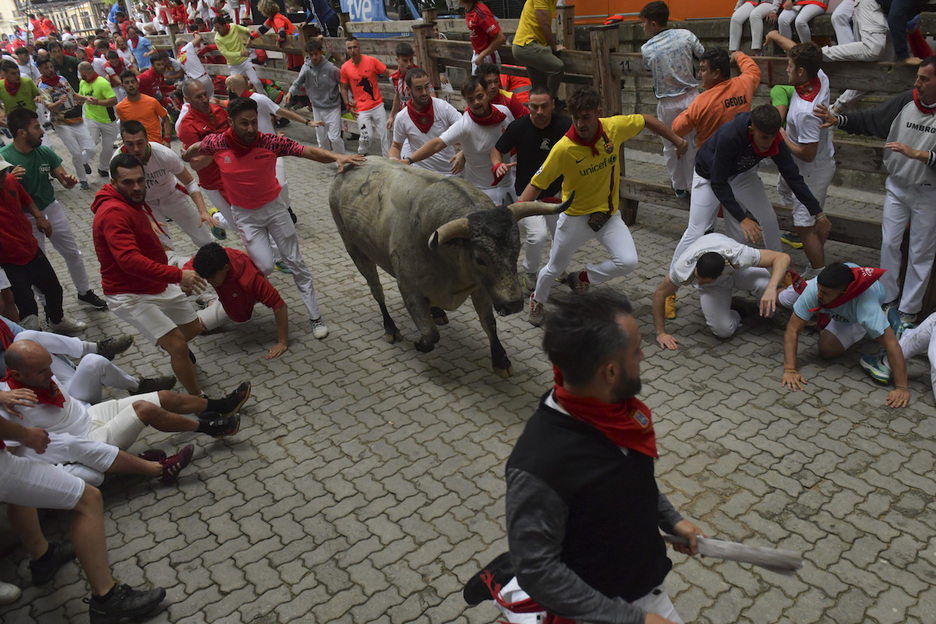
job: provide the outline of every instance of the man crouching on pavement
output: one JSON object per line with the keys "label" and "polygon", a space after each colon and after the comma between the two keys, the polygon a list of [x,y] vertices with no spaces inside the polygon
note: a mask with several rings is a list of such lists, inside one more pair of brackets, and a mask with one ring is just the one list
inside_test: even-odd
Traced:
{"label": "man crouching on pavement", "polygon": [[694,555],[701,529],[679,515],[655,483],[654,466],[657,450],[650,410],[634,396],[640,391],[641,337],[627,297],[614,291],[602,290],[561,297],[546,315],[543,348],[554,367],[556,383],[528,422],[507,463],[506,513],[510,553],[519,585],[549,613],[547,624],[577,621],[660,624],[681,621],[662,583],[672,567],[660,531],[688,538],[689,546],[676,549]]}

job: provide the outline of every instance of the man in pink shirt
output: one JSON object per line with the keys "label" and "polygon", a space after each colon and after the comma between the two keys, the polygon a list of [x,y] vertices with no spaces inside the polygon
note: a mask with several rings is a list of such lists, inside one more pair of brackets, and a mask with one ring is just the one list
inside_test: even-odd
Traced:
{"label": "man in pink shirt", "polygon": [[285,137],[258,132],[258,107],[255,100],[248,98],[234,98],[227,107],[229,127],[224,133],[209,135],[189,147],[183,155],[183,160],[192,162],[193,168],[197,170],[209,164],[212,156],[217,164],[238,230],[255,265],[266,276],[274,270],[274,253],[270,243],[271,236],[283,260],[290,269],[309,314],[314,336],[320,340],[329,334],[317,305],[312,276],[301,255],[296,231],[284,202],[280,197],[281,187],[275,176],[276,157],[281,156],[294,156],[325,163],[338,163],[340,173],[344,166],[364,163],[364,157],[341,155],[314,147],[306,147]]}

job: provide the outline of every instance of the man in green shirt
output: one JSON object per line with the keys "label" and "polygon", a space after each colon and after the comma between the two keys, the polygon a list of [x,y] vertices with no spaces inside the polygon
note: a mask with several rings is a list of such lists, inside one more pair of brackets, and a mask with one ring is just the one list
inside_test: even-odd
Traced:
{"label": "man in green shirt", "polygon": [[[25,175],[19,180],[39,210],[52,226],[51,243],[64,259],[78,294],[78,300],[98,309],[107,309],[107,303],[91,290],[89,280],[79,248],[64,210],[56,199],[49,175],[56,178],[66,189],[73,188],[78,182],[77,178],[66,172],[62,165],[62,160],[52,149],[41,144],[44,132],[39,122],[37,113],[19,106],[10,112],[7,118],[8,127],[13,137],[13,143],[0,148],[0,156],[12,165],[21,165],[25,170]],[[44,243],[46,237],[39,230],[34,217],[27,214],[40,249],[45,253]]]}
{"label": "man in green shirt", "polygon": [[250,53],[245,43],[260,35],[239,24],[231,24],[228,15],[222,14],[214,19],[214,24],[216,31],[215,44],[230,66],[230,75],[238,74],[246,76],[257,93],[265,94],[263,86],[249,57]]}
{"label": "man in green shirt", "polygon": [[75,92],[79,91],[80,82],[80,78],[78,74],[78,69],[79,61],[74,57],[65,55],[61,43],[57,41],[53,41],[47,46],[52,60],[55,73],[64,77]]}
{"label": "man in green shirt", "polygon": [[98,171],[98,175],[105,178],[110,178],[109,165],[113,152],[113,147],[119,132],[119,125],[114,107],[117,103],[117,98],[108,80],[98,75],[90,62],[81,62],[77,68],[82,79],[79,86],[79,91],[75,98],[78,102],[84,103],[84,117],[93,141],[100,146],[100,153]]}
{"label": "man in green shirt", "polygon": [[37,86],[30,78],[21,76],[18,64],[11,60],[0,61],[0,72],[4,78],[0,82],[0,101],[6,114],[19,106],[35,112],[38,108],[35,99],[40,95]]}

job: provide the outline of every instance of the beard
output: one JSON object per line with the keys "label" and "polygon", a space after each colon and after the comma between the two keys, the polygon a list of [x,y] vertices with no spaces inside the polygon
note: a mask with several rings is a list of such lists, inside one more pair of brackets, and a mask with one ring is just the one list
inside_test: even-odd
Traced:
{"label": "beard", "polygon": [[620,380],[613,390],[614,403],[620,403],[637,395],[640,391],[642,387],[642,383],[639,377],[632,378],[626,377]]}

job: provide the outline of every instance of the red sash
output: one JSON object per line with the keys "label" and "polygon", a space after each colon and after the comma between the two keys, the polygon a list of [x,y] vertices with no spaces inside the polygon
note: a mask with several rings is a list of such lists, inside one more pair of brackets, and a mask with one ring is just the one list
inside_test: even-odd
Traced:
{"label": "red sash", "polygon": [[65,398],[54,381],[50,381],[49,388],[44,389],[40,388],[36,388],[22,384],[12,378],[9,368],[7,374],[1,381],[6,382],[12,390],[24,388],[31,390],[35,393],[38,403],[50,405],[61,408],[64,406]]}
{"label": "red sash", "polygon": [[765,151],[761,152],[753,141],[752,133],[749,130],[749,140],[755,152],[759,157],[764,158],[775,156],[779,151],[779,146],[782,141],[782,138],[779,132],[778,132],[769,148]]}
{"label": "red sash", "polygon": [[816,76],[808,85],[796,85],[795,90],[801,99],[812,103],[821,89],[821,80]]}
{"label": "red sash", "polygon": [[4,80],[4,85],[6,90],[11,97],[15,97],[19,89],[22,84],[22,81],[15,83],[15,87],[11,87],[11,81],[7,79],[8,80]]}
{"label": "red sash", "polygon": [[605,144],[609,144],[609,140],[603,129],[603,126],[599,120],[598,131],[591,142],[586,141],[580,137],[574,125],[572,125],[565,135],[567,137],[577,144],[590,147],[592,152],[592,156],[596,156],[600,153],[595,146],[599,139],[603,139]]}
{"label": "red sash", "polygon": [[573,416],[594,426],[619,447],[636,451],[654,458],[658,457],[650,409],[640,401],[633,397],[616,404],[608,404],[593,398],[574,395],[563,388],[561,371],[554,365],[554,376],[556,383],[554,388],[557,402]]}
{"label": "red sash", "polygon": [[932,115],[936,114],[936,107],[931,107],[925,106],[919,98],[919,94],[917,89],[913,89],[913,99],[914,103],[918,109],[925,114]]}
{"label": "red sash", "polygon": [[859,267],[851,269],[855,279],[851,282],[842,294],[837,298],[828,304],[824,305],[820,305],[815,308],[808,310],[814,313],[818,312],[817,326],[821,329],[828,325],[831,318],[822,311],[838,307],[854,299],[862,294],[883,276],[886,271],[879,268]]}
{"label": "red sash", "polygon": [[483,126],[492,126],[500,123],[506,119],[506,114],[495,107],[491,105],[491,114],[484,118],[479,118],[469,109],[467,109],[469,115],[476,124]]}
{"label": "red sash", "polygon": [[425,111],[420,111],[416,110],[411,98],[406,105],[408,114],[410,118],[416,126],[422,133],[427,134],[431,128],[434,122],[434,107],[431,98]]}

